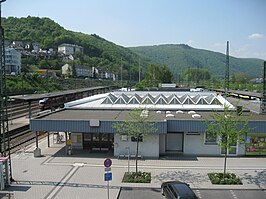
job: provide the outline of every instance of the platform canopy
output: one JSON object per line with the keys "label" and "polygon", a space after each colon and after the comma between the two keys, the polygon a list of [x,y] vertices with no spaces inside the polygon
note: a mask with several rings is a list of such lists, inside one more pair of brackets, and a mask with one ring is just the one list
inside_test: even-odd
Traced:
{"label": "platform canopy", "polygon": [[149,92],[133,91],[131,92],[113,92],[94,96],[85,98],[64,104],[66,108],[85,109],[91,108],[108,109],[115,109],[115,110],[139,108],[146,108],[152,110],[196,110],[200,111],[209,110],[223,110],[226,104],[230,109],[234,109],[234,106],[230,103],[222,96],[218,95],[214,92],[159,92],[153,91]]}

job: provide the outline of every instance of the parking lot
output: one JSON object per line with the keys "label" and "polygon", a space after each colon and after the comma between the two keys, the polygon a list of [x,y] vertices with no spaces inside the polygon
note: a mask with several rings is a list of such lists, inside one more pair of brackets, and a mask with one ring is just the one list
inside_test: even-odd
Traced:
{"label": "parking lot", "polygon": [[[250,198],[259,199],[265,199],[266,197],[266,190],[223,190],[219,189],[215,190],[211,189],[212,190],[202,189],[196,189],[192,190],[194,191],[199,199],[214,199],[212,198],[219,199],[252,199]],[[117,199],[161,199],[165,198],[161,195],[161,190],[158,188],[140,188],[124,187],[120,189],[120,194],[119,194]]]}
{"label": "parking lot", "polygon": [[[13,198],[25,199],[46,198],[82,199],[85,198],[107,198],[107,185],[104,179],[104,160],[111,157],[113,162],[111,170],[113,177],[110,183],[110,199],[139,199],[146,198],[160,199],[165,198],[161,195],[160,188],[161,182],[172,180],[179,180],[190,184],[191,187],[199,198],[214,198],[218,199],[227,198],[232,199],[261,198],[265,199],[266,179],[266,158],[238,158],[240,157],[228,159],[228,170],[235,173],[242,178],[243,185],[235,185],[231,192],[232,186],[219,186],[212,185],[206,174],[211,171],[222,171],[223,158],[217,157],[200,157],[172,159],[165,158],[156,160],[151,159],[147,159],[139,161],[139,169],[143,171],[151,172],[152,178],[151,183],[122,183],[123,174],[128,170],[128,160],[114,158],[109,154],[97,154],[89,153],[84,150],[74,151],[71,156],[65,155],[64,143],[53,143],[51,138],[52,147],[47,148],[47,139],[41,140],[38,146],[42,148],[43,157],[34,158],[33,153],[35,145],[30,146],[17,153],[12,155],[13,178],[16,180],[4,191],[10,193]],[[135,161],[131,159],[129,169],[133,172]],[[120,187],[136,187],[134,188],[125,188],[121,189]]]}

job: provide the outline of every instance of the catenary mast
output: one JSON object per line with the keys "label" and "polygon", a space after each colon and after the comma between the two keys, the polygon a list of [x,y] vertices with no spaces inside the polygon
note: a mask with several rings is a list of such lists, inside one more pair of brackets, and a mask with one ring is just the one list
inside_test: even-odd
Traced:
{"label": "catenary mast", "polygon": [[2,26],[1,4],[7,0],[0,0],[0,51],[0,121],[0,145],[1,143],[0,148],[1,155],[5,157],[9,156],[9,176],[11,181],[13,180],[12,177],[10,149],[9,126],[8,128],[8,109],[7,111],[8,99],[6,83],[6,75],[5,60],[5,56],[4,35],[4,30]]}
{"label": "catenary mast", "polygon": [[227,92],[229,91],[229,41],[227,41],[226,56],[226,61],[225,76],[225,84],[224,86],[225,96],[227,96]]}

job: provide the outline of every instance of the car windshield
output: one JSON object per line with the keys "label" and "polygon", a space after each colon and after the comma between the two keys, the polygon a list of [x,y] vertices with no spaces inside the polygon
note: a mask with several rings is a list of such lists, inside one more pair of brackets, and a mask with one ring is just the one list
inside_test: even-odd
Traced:
{"label": "car windshield", "polygon": [[183,184],[174,184],[174,188],[176,189],[179,194],[181,198],[186,197],[196,196],[195,195],[194,193],[187,185]]}

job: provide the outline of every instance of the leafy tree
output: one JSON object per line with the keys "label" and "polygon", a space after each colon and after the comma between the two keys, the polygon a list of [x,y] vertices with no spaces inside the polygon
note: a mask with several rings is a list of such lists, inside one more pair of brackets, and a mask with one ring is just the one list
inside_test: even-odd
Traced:
{"label": "leafy tree", "polygon": [[199,83],[200,81],[204,81],[212,79],[211,78],[211,76],[208,69],[204,68],[187,68],[189,69],[185,70],[183,76],[184,74],[184,79],[194,82]]}
{"label": "leafy tree", "polygon": [[128,114],[129,118],[124,121],[118,122],[113,125],[113,128],[118,132],[122,134],[126,134],[131,138],[135,140],[136,144],[136,154],[135,158],[136,166],[136,175],[138,172],[138,164],[139,144],[142,138],[143,140],[144,135],[148,133],[154,133],[158,130],[155,127],[155,122],[151,122],[152,115],[150,115],[148,110],[146,109],[132,109]]}
{"label": "leafy tree", "polygon": [[39,63],[40,68],[43,69],[49,69],[50,67],[50,66],[47,60],[41,60]]}
{"label": "leafy tree", "polygon": [[227,153],[232,150],[232,146],[238,144],[238,143],[243,144],[245,143],[246,134],[249,130],[247,126],[248,126],[249,118],[244,118],[244,116],[242,116],[242,110],[240,111],[230,110],[228,106],[224,104],[224,109],[223,113],[219,112],[213,112],[211,116],[211,120],[206,121],[207,127],[206,133],[208,133],[211,137],[216,138],[217,138],[217,142],[218,144],[224,152],[224,176],[226,172],[226,169]]}
{"label": "leafy tree", "polygon": [[236,73],[235,76],[235,81],[240,82],[238,83],[243,83],[243,84],[247,83],[250,78],[248,74],[244,73]]}
{"label": "leafy tree", "polygon": [[138,84],[138,87],[157,87],[159,83],[171,83],[173,78],[173,76],[169,69],[165,66],[155,65],[157,64],[153,64],[149,65],[146,72],[145,77],[141,84]]}
{"label": "leafy tree", "polygon": [[161,70],[161,75],[160,80],[161,78],[161,83],[171,83],[173,79],[173,75],[167,66],[164,65]]}

